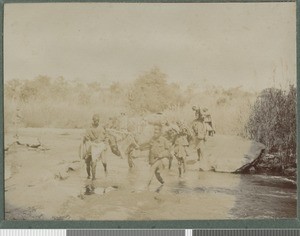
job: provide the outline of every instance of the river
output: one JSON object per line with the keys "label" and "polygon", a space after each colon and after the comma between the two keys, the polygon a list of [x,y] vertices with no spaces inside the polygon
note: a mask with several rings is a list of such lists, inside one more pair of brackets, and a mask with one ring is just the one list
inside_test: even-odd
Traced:
{"label": "river", "polygon": [[[164,169],[162,175],[166,183],[161,188],[158,181],[154,178],[148,190],[146,186],[149,175],[149,166],[147,162],[147,153],[134,159],[135,167],[130,171],[126,159],[122,159],[112,154],[107,158],[109,175],[105,177],[101,163],[97,167],[97,177],[95,181],[87,180],[84,162],[78,159],[78,144],[80,140],[80,130],[50,130],[40,129],[32,130],[28,129],[23,132],[24,137],[40,137],[41,142],[50,149],[46,151],[33,151],[24,146],[16,146],[5,154],[5,203],[6,219],[47,220],[59,219],[66,220],[201,220],[236,219],[256,219],[295,218],[297,206],[297,187],[295,182],[281,177],[258,175],[243,175],[206,171],[200,171],[195,151],[191,152],[187,162],[187,170],[182,179],[178,177],[177,163],[174,159],[171,170]],[[244,141],[239,138],[222,136],[214,138],[208,146],[212,151],[216,150],[214,160],[211,155],[207,157],[217,169],[222,169],[239,164],[238,148],[234,149],[230,147],[239,142],[240,148]],[[234,159],[230,159],[234,155],[238,156]],[[71,165],[72,170],[68,171]]]}
{"label": "river", "polygon": [[[180,209],[185,212],[181,212],[178,219],[253,219],[296,218],[297,200],[297,187],[294,181],[281,177],[261,175],[244,175],[227,173],[207,172],[202,172],[196,171],[195,164],[189,166],[183,178],[178,178],[175,164],[171,171],[165,170],[162,175],[166,183],[162,186],[154,179],[149,189],[145,190],[146,179],[144,174],[146,170],[127,172],[125,179],[123,175],[122,184],[117,184],[108,191],[115,190],[125,197],[128,189],[133,193],[144,193],[151,192],[150,196],[154,192],[159,196],[161,195],[162,202],[159,206],[162,211],[159,219],[168,219],[170,216],[170,211],[176,212]],[[86,195],[97,193],[97,186],[103,191],[103,183],[95,181],[95,185],[88,181]],[[157,215],[151,213],[152,209],[149,209],[148,219],[156,219]],[[143,202],[149,200],[147,196],[142,199],[137,198],[137,201]],[[146,211],[141,204],[137,211]],[[139,219],[135,213],[132,219]],[[115,183],[120,182],[116,176]],[[170,204],[165,203],[169,201]],[[93,190],[90,191],[92,186]]]}

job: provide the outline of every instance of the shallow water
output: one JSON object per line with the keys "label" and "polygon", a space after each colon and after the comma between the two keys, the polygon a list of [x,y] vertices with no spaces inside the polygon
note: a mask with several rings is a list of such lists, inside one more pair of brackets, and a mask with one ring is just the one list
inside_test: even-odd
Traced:
{"label": "shallow water", "polygon": [[236,196],[235,207],[231,209],[231,213],[234,218],[296,218],[297,214],[296,210],[297,206],[297,195],[296,184],[292,181],[281,177],[277,177],[256,175],[240,175],[241,183],[237,190],[233,192]]}
{"label": "shallow water", "polygon": [[214,183],[201,184],[201,180],[197,181],[179,181],[177,185],[172,186],[169,190],[176,194],[189,193],[193,193],[199,195],[206,193],[224,194],[234,197],[234,207],[229,212],[229,218],[296,218],[297,198],[297,189],[295,182],[285,178],[260,175],[240,175],[220,173],[211,173],[207,172],[205,173],[199,174],[200,178],[209,178],[213,179]]}
{"label": "shallow water", "polygon": [[[206,172],[200,172],[195,169],[190,168],[181,179],[177,175],[176,165],[171,171],[166,170],[162,173],[165,183],[162,187],[155,178],[154,178],[148,190],[145,186],[147,180],[145,170],[135,170],[124,173],[126,177],[123,176],[122,181],[114,180],[120,184],[120,188],[116,186],[105,187],[118,191],[122,194],[122,191],[130,189],[134,193],[143,193],[147,191],[155,192],[162,195],[166,194],[184,199],[192,199],[194,202],[199,196],[199,203],[189,202],[197,208],[200,203],[199,210],[200,211],[211,213],[213,218],[217,213],[216,202],[225,208],[219,208],[226,211],[223,215],[228,219],[279,218],[296,218],[297,197],[296,192],[296,183],[286,178],[260,175],[242,175],[226,173]],[[103,188],[103,184],[96,181],[94,185],[88,185],[88,191],[84,194],[105,194],[105,188]],[[205,211],[204,211],[200,201],[205,202]],[[172,211],[172,208],[166,208],[165,211]],[[189,209],[190,205],[185,208]]]}
{"label": "shallow water", "polygon": [[[182,179],[178,177],[177,163],[174,159],[171,171],[166,169],[161,173],[165,182],[163,186],[154,178],[149,188],[146,187],[149,175],[149,166],[147,162],[147,153],[141,153],[134,161],[135,167],[130,170],[126,159],[122,159],[112,154],[107,157],[109,175],[105,176],[101,162],[97,167],[96,181],[86,179],[85,163],[78,160],[78,152],[77,148],[80,138],[79,131],[65,130],[58,130],[49,134],[47,130],[38,129],[34,132],[41,134],[41,142],[51,149],[46,152],[35,152],[19,147],[6,154],[5,167],[5,173],[9,175],[5,182],[6,188],[5,192],[6,214],[7,219],[51,219],[86,220],[201,220],[212,219],[295,218],[297,198],[295,182],[284,178],[258,175],[242,175],[212,172],[199,172],[199,163],[195,152],[191,152],[187,162],[187,170]],[[219,155],[223,161],[219,163],[219,168],[225,168],[230,161],[226,157]],[[70,164],[73,171],[63,173]],[[74,168],[74,159],[78,161],[79,168]],[[63,178],[56,178],[58,171],[63,174]],[[28,130],[29,135],[34,130]],[[209,155],[209,161],[213,161]],[[33,138],[37,134],[32,134]]]}

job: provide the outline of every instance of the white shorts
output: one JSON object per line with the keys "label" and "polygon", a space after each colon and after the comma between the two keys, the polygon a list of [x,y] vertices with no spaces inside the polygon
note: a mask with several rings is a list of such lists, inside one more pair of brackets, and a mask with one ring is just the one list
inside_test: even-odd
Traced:
{"label": "white shorts", "polygon": [[102,152],[106,150],[107,148],[105,143],[103,142],[99,142],[101,143],[91,143],[91,153],[92,161],[96,161],[100,159],[101,157]]}

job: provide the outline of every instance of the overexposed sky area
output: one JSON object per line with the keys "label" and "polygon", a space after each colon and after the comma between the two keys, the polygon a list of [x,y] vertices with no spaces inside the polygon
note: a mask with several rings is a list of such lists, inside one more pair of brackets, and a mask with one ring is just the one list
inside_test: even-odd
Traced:
{"label": "overexposed sky area", "polygon": [[226,87],[242,86],[247,89],[256,90],[276,85],[282,85],[296,81],[296,2],[284,3],[180,3],[176,4],[148,3],[54,3],[28,4],[5,4],[4,21],[4,80],[19,79],[31,79],[43,74],[55,78],[61,76],[68,80],[97,81],[107,86],[113,81],[132,81],[144,72],[156,66],[168,75],[169,81],[184,85],[195,83],[201,87],[207,84]]}

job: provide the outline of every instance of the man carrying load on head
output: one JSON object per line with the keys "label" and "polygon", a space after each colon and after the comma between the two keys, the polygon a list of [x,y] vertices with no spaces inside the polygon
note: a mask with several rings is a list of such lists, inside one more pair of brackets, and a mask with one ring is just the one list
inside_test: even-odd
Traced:
{"label": "man carrying load on head", "polygon": [[209,136],[213,136],[215,132],[215,130],[213,124],[211,115],[208,110],[207,108],[203,108],[202,112],[201,112],[204,118],[204,122],[206,126],[207,132]]}

